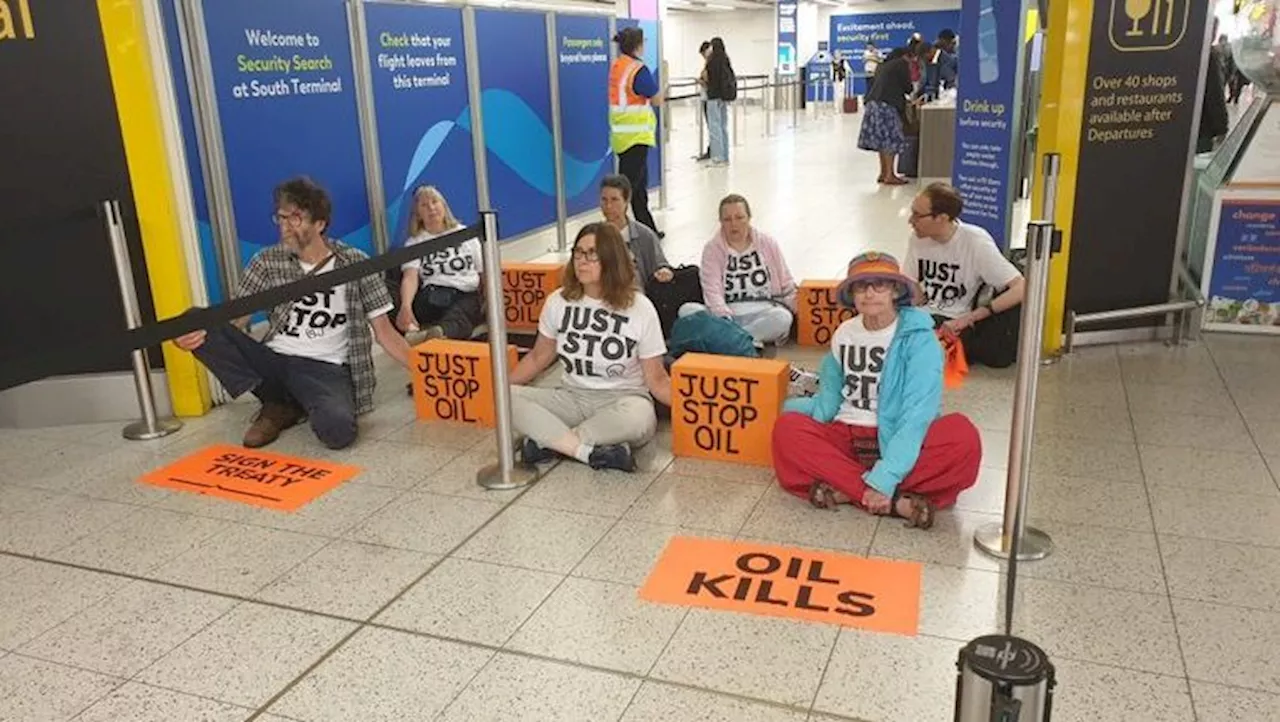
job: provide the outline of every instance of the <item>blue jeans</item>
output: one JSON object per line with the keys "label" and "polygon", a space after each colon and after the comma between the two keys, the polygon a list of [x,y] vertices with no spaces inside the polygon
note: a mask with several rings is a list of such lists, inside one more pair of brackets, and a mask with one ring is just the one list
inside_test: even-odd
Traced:
{"label": "blue jeans", "polygon": [[308,358],[279,354],[228,323],[209,330],[206,342],[193,353],[219,380],[233,398],[250,391],[262,402],[297,406],[303,409],[316,436],[327,448],[340,449],[354,444],[357,434],[354,387],[348,367]]}
{"label": "blue jeans", "polygon": [[725,100],[712,99],[707,101],[707,117],[710,140],[710,153],[712,161],[728,162],[728,105]]}

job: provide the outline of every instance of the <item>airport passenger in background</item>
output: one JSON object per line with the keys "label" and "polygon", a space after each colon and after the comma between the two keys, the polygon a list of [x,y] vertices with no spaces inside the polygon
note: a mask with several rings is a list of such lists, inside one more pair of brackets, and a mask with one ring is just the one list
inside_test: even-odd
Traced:
{"label": "airport passenger in background", "polygon": [[930,46],[926,43],[915,43],[911,50],[881,64],[866,98],[866,108],[861,124],[857,144],[860,149],[876,152],[879,156],[878,184],[903,185],[909,182],[895,172],[895,158],[909,149],[905,128],[908,104],[914,93],[913,75],[917,75],[921,60],[929,54]]}
{"label": "airport passenger in background", "polygon": [[[697,80],[699,87],[700,103],[705,125],[708,127],[710,122],[708,111],[706,73],[706,62],[710,54],[711,45],[710,41],[704,41],[700,44],[698,52],[703,60],[703,69],[701,70]],[[705,149],[696,159],[702,162],[711,158],[710,144],[708,135],[708,144]]]}
{"label": "airport passenger in background", "polygon": [[[992,236],[981,227],[961,221],[963,202],[958,190],[944,183],[932,183],[918,194],[911,204],[909,222],[913,231],[904,262],[904,273],[919,283],[924,293],[925,307],[942,331],[960,337],[970,363],[1003,369],[1016,361],[1019,318],[1016,308],[1023,302],[1025,282],[1019,270],[1001,252]],[[990,300],[979,306],[978,299],[985,286],[992,291]]]}
{"label": "airport passenger in background", "polygon": [[629,218],[627,212],[632,191],[629,181],[623,175],[609,175],[602,180],[600,191],[600,209],[606,221],[618,231],[627,247],[635,267],[637,287],[643,291],[645,285],[652,281],[667,282],[671,281],[673,274],[656,234],[646,226]]}
{"label": "airport passenger in background", "polygon": [[[371,346],[374,338],[395,361],[408,368],[410,348],[387,316],[394,305],[381,276],[371,275],[341,286],[303,296],[272,308],[263,342],[247,336],[248,317],[207,330],[198,330],[173,340],[179,348],[192,352],[218,379],[233,398],[251,391],[263,404],[242,442],[248,448],[258,448],[275,441],[281,432],[307,419],[320,442],[332,449],[346,448],[357,438],[357,415],[372,410],[375,379]],[[326,235],[331,219],[332,204],[327,193],[308,178],[296,178],[280,184],[274,191],[275,219],[281,241],[258,252],[246,266],[236,296],[247,296],[366,260],[366,254]]]}
{"label": "airport passenger in background", "polygon": [[856,316],[840,325],[831,339],[831,351],[821,362],[817,395],[789,400],[773,431],[773,457],[776,474],[782,488],[819,508],[830,509],[849,503],[874,514],[904,517],[909,525],[926,529],[932,526],[936,510],[953,505],[958,495],[976,482],[982,454],[980,433],[966,417],[956,414],[942,415],[943,352],[929,314],[911,306],[917,295],[914,281],[903,274],[893,256],[872,252],[854,258],[837,294],[841,304],[855,308]]}
{"label": "airport passenger in background", "polygon": [[[512,424],[522,441],[521,456],[526,465],[552,460],[556,454],[577,460],[596,469],[636,470],[633,448],[649,441],[657,430],[654,400],[671,405],[671,382],[662,362],[666,349],[658,314],[650,301],[635,287],[634,268],[623,240],[615,228],[607,223],[595,223],[582,227],[573,244],[572,259],[565,269],[562,286],[548,297],[542,309],[535,346],[512,371]],[[553,388],[527,386],[557,358],[563,367],[561,386]]]}
{"label": "airport passenger in background", "polygon": [[705,310],[717,316],[734,320],[760,344],[785,342],[789,337],[794,318],[797,288],[778,243],[770,236],[752,226],[750,205],[742,195],[732,194],[721,200],[719,207],[720,229],[704,247],[700,266],[701,283],[705,304],[687,303],[680,310],[681,317]]}
{"label": "airport passenger in background", "polygon": [[706,62],[704,73],[708,102],[708,124],[712,165],[723,166],[729,164],[728,111],[728,104],[737,99],[737,79],[723,41],[719,36],[711,39],[711,46]]}
{"label": "airport passenger in background", "polygon": [[[401,303],[396,326],[412,337],[420,331],[422,338],[468,339],[483,320],[483,306],[480,285],[483,268],[482,250],[478,239],[472,238],[460,244],[441,249],[403,265],[400,292]],[[422,186],[414,192],[414,214],[410,224],[410,236],[405,245],[415,245],[465,228],[455,217],[445,198],[434,186]]]}
{"label": "airport passenger in background", "polygon": [[609,118],[611,134],[611,146],[618,159],[618,170],[632,184],[632,208],[634,218],[656,232],[661,239],[664,235],[657,227],[648,206],[648,154],[650,148],[656,146],[656,117],[651,106],[660,106],[666,94],[665,88],[660,87],[650,71],[640,59],[644,51],[644,32],[636,26],[618,30],[614,39],[618,47],[618,56],[611,67],[609,78]]}

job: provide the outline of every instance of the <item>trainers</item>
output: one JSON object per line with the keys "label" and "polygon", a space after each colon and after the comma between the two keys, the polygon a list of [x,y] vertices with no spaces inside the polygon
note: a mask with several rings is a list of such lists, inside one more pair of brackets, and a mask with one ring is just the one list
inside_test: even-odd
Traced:
{"label": "trainers", "polygon": [[636,464],[629,445],[623,443],[619,444],[603,445],[594,447],[589,458],[589,465],[592,469],[599,470],[610,469],[631,472],[636,471]]}
{"label": "trainers", "polygon": [[259,448],[267,445],[278,439],[280,433],[298,424],[304,417],[303,411],[294,404],[264,403],[250,427],[246,432],[242,441],[243,446],[250,448]]}
{"label": "trainers", "polygon": [[556,457],[556,452],[540,446],[532,439],[526,437],[522,443],[521,448],[521,460],[526,466],[531,466],[552,461]]}
{"label": "trainers", "polygon": [[789,368],[789,374],[788,397],[810,397],[816,395],[818,388],[818,375],[793,364]]}

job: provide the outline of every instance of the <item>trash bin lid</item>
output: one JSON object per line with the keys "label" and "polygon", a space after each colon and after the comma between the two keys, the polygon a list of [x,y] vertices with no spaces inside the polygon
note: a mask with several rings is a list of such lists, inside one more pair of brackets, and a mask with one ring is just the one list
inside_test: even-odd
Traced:
{"label": "trash bin lid", "polygon": [[1044,651],[1029,641],[1010,635],[988,635],[972,640],[962,651],[960,657],[961,668],[970,670],[989,681],[1022,686],[1038,685],[1047,679],[1052,682],[1054,672],[1053,667]]}

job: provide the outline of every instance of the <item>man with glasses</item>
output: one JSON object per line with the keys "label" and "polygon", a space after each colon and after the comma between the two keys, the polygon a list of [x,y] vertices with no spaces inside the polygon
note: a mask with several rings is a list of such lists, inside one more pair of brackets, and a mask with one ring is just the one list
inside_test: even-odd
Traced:
{"label": "man with glasses", "polygon": [[[307,419],[318,439],[328,448],[341,449],[353,444],[357,435],[356,416],[372,409],[375,378],[371,351],[373,338],[401,365],[408,367],[410,348],[387,316],[394,306],[379,273],[344,285],[309,294],[271,309],[269,326],[262,342],[247,335],[248,317],[212,329],[196,331],[173,340],[178,347],[193,352],[234,398],[251,391],[263,404],[243,439],[243,446],[256,449],[275,441],[281,432]],[[248,296],[367,259],[363,252],[324,235],[330,224],[332,204],[325,190],[306,177],[288,180],[274,189],[275,220],[281,241],[258,252],[245,269],[236,296]]]}
{"label": "man with glasses", "polygon": [[[958,220],[964,207],[962,199],[955,187],[942,183],[932,183],[916,196],[911,205],[909,222],[913,231],[903,266],[903,273],[920,283],[926,307],[944,333],[958,336],[963,343],[969,362],[1001,369],[1012,365],[1016,358],[1018,316],[1005,313],[1022,304],[1026,283],[1018,269],[1002,254],[991,235],[981,227]],[[979,305],[980,293],[986,286],[992,290],[991,299]]]}

